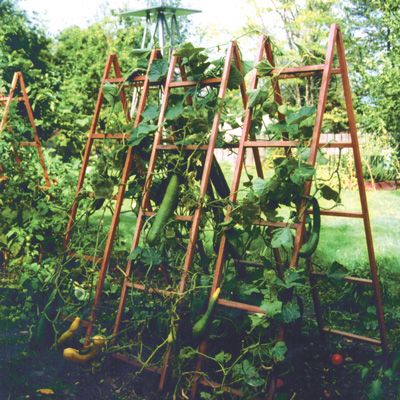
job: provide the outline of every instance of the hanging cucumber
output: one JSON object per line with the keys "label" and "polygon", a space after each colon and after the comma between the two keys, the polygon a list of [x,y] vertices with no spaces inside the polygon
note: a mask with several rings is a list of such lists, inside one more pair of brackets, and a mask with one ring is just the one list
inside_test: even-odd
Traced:
{"label": "hanging cucumber", "polygon": [[202,337],[208,329],[214,309],[220,294],[220,288],[217,288],[213,294],[210,301],[207,309],[205,313],[194,325],[192,329],[192,335],[194,339],[198,339]]}
{"label": "hanging cucumber", "polygon": [[217,193],[222,199],[227,198],[230,194],[230,189],[225,177],[225,176],[218,162],[214,157],[213,159],[211,172],[210,177],[211,182],[214,186]]}
{"label": "hanging cucumber", "polygon": [[58,304],[57,294],[57,290],[55,288],[50,295],[47,304],[42,311],[38,323],[32,328],[32,334],[30,340],[30,344],[34,349],[41,350],[46,348],[53,344],[55,339],[55,331],[53,325],[51,321],[56,317]]}
{"label": "hanging cucumber", "polygon": [[151,246],[155,244],[159,241],[160,235],[164,227],[168,220],[172,215],[178,204],[179,188],[179,178],[175,173],[171,178],[168,184],[164,197],[162,201],[159,209],[156,215],[153,223],[147,236],[147,243]]}
{"label": "hanging cucumber", "polygon": [[312,228],[309,239],[305,244],[303,244],[299,252],[300,256],[305,258],[309,257],[314,253],[317,248],[319,240],[320,234],[321,220],[319,203],[315,197],[309,199],[312,206],[313,214],[313,221]]}

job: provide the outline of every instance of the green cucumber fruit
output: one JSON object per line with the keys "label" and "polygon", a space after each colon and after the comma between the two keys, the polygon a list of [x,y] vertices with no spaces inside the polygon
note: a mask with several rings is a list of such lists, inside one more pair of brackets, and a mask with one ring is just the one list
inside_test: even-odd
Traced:
{"label": "green cucumber fruit", "polygon": [[192,335],[194,339],[198,339],[202,337],[208,328],[211,321],[211,317],[213,313],[216,304],[219,297],[220,292],[220,288],[217,288],[211,297],[208,307],[206,311],[202,317],[195,323],[192,329]]}
{"label": "green cucumber fruit", "polygon": [[313,221],[311,233],[308,241],[303,244],[299,252],[300,256],[305,258],[309,257],[314,253],[317,248],[319,240],[320,234],[321,220],[320,209],[319,204],[316,198],[313,197],[309,200],[312,206],[313,212]]}
{"label": "green cucumber fruit", "polygon": [[155,218],[147,236],[147,243],[152,246],[152,245],[156,244],[163,229],[168,220],[172,215],[178,204],[179,188],[179,178],[175,173],[171,178],[168,184],[165,194]]}

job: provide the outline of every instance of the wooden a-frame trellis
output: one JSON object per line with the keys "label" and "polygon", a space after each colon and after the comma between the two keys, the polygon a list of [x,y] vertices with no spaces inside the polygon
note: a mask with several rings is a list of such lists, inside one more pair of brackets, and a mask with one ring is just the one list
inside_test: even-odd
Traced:
{"label": "wooden a-frame trellis", "polygon": [[[9,118],[9,113],[11,105],[13,101],[21,102],[25,105],[26,112],[33,134],[33,141],[20,141],[19,145],[22,147],[35,147],[38,153],[39,161],[43,171],[43,175],[45,182],[45,188],[50,188],[51,184],[46,167],[40,141],[34,118],[32,109],[26,90],[26,88],[22,72],[15,72],[12,81],[11,87],[8,96],[2,96],[0,93],[0,105],[4,105],[4,110],[2,119],[0,125],[0,132],[7,128],[7,125]],[[21,161],[17,152],[15,152],[16,163],[20,163]],[[20,95],[18,95],[18,86],[19,84]],[[8,127],[9,131],[12,127]],[[0,173],[2,169],[0,165]]]}
{"label": "wooden a-frame trellis", "polygon": [[[117,56],[116,54],[109,55],[105,67],[99,90],[91,125],[87,140],[73,203],[71,210],[64,240],[64,250],[71,256],[76,255],[69,251],[69,246],[72,232],[78,208],[79,200],[79,196],[83,186],[92,149],[95,140],[115,140],[119,141],[129,139],[129,133],[102,133],[96,132],[102,106],[104,101],[103,88],[106,83],[118,85],[119,89],[119,97],[122,104],[124,114],[127,121],[131,121],[125,90],[127,86],[132,86],[141,88],[141,96],[138,106],[134,124],[135,128],[140,122],[141,115],[146,106],[149,92],[151,86],[160,86],[159,82],[150,82],[149,77],[150,68],[153,61],[161,57],[161,52],[157,49],[153,49],[150,55],[147,70],[144,75],[135,76],[130,82],[126,82],[126,80],[122,75]],[[95,257],[92,255],[83,255],[82,257],[87,260],[92,261],[100,265],[98,280],[96,284],[96,291],[89,320],[82,321],[87,328],[87,338],[90,337],[96,317],[96,311],[100,301],[114,242],[126,189],[127,183],[131,173],[131,168],[135,156],[133,147],[128,147],[120,181],[117,193],[115,197],[115,206],[102,257]],[[142,174],[140,160],[137,159],[136,165]],[[112,68],[114,71],[114,76],[112,76]]]}
{"label": "wooden a-frame trellis", "polygon": [[[379,283],[366,195],[362,171],[361,159],[347,67],[341,31],[337,25],[333,24],[330,30],[324,64],[286,68],[275,68],[271,44],[268,38],[262,36],[257,55],[257,62],[261,61],[264,55],[273,68],[270,73],[275,96],[275,100],[278,104],[282,103],[278,80],[311,76],[322,75],[317,111],[312,137],[309,144],[310,151],[308,163],[314,167],[316,163],[318,148],[352,148],[361,207],[361,212],[353,212],[332,210],[328,211],[321,210],[321,215],[362,219],[365,232],[370,267],[371,279],[367,279],[350,276],[343,277],[345,281],[360,285],[367,285],[373,289],[380,339],[373,338],[330,328],[324,324],[317,285],[317,281],[326,277],[323,273],[314,271],[311,257],[307,258],[306,262],[308,270],[314,307],[319,330],[321,334],[329,333],[381,347],[385,353],[388,345],[384,320],[382,297]],[[349,142],[324,142],[320,140],[323,117],[325,112],[330,79],[333,74],[339,75],[342,81],[350,138]],[[246,148],[295,148],[301,144],[299,141],[281,140],[277,141],[255,140],[249,136],[252,120],[252,108],[247,106],[231,190],[231,202],[236,202],[240,179],[244,161]],[[290,267],[295,268],[298,263],[300,248],[303,242],[306,214],[312,214],[304,200],[298,211],[299,222],[289,226],[295,230],[295,241],[290,263]],[[202,354],[198,357],[192,389],[191,398],[196,399],[199,384],[214,388],[221,388],[234,395],[241,396],[241,391],[228,387],[222,387],[220,383],[211,381],[200,375],[205,358]],[[227,238],[222,235],[214,273],[214,277],[210,297],[221,284],[223,272],[223,266],[227,256],[225,249]],[[248,313],[266,313],[262,309],[253,305],[232,301],[228,299],[218,298],[217,305],[244,311]],[[284,227],[288,224],[256,220],[255,224],[273,227]],[[257,87],[258,78],[256,69],[254,69],[251,85],[252,90]],[[207,340],[203,340],[199,347],[199,353],[206,355],[207,347]],[[309,196],[312,184],[311,180],[304,184],[304,195]],[[272,380],[268,398],[272,399],[274,391],[274,381]],[[335,46],[338,59],[338,67],[334,67]],[[231,208],[226,209],[226,219],[229,219]],[[244,263],[251,263],[243,259]],[[280,119],[285,118],[279,114]]]}
{"label": "wooden a-frame trellis", "polygon": [[[215,112],[208,144],[202,145],[177,145],[169,143],[165,144],[163,136],[163,125],[172,88],[189,88],[197,86],[219,86],[218,99],[224,99],[231,70],[232,61],[240,71],[243,72],[242,64],[239,50],[236,42],[232,42],[228,48],[223,70],[221,77],[211,78],[198,82],[187,80],[185,68],[181,63],[180,55],[173,55],[170,62],[166,80],[158,122],[158,127],[153,144],[147,172],[145,184],[132,244],[132,251],[138,247],[145,220],[155,214],[150,209],[150,189],[152,182],[152,176],[155,170],[158,151],[183,151],[187,152],[204,151],[205,157],[202,174],[200,181],[200,189],[199,200],[193,214],[189,216],[181,215],[174,216],[175,220],[186,222],[190,224],[189,240],[181,272],[180,280],[177,291],[173,291],[153,288],[151,290],[160,294],[168,296],[180,296],[184,293],[198,238],[199,229],[202,217],[203,200],[207,193],[212,175],[216,160],[214,155],[221,117],[221,110]],[[126,266],[124,281],[122,287],[120,302],[114,326],[113,334],[114,338],[118,336],[127,297],[128,290],[136,290],[143,291],[147,290],[146,282],[140,283],[132,282],[131,277],[133,270],[132,260]],[[148,366],[147,369],[160,374],[159,389],[164,389],[172,353],[172,347],[169,343],[164,356],[162,368]],[[122,361],[130,363],[139,367],[143,367],[138,361],[120,353],[115,353],[114,357]],[[244,107],[247,103],[246,87],[244,81],[239,85]],[[261,164],[258,149],[253,150],[257,169],[261,171]],[[175,81],[174,76],[178,66],[182,81]]]}

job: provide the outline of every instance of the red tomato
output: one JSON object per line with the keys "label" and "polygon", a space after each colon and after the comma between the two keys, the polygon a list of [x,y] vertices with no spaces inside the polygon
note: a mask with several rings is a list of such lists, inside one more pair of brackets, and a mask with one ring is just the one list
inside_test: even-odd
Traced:
{"label": "red tomato", "polygon": [[276,388],[279,389],[283,387],[284,385],[285,384],[283,379],[281,378],[277,378],[275,382]]}
{"label": "red tomato", "polygon": [[333,353],[331,357],[331,361],[333,365],[338,366],[342,364],[344,359],[342,355],[338,353]]}

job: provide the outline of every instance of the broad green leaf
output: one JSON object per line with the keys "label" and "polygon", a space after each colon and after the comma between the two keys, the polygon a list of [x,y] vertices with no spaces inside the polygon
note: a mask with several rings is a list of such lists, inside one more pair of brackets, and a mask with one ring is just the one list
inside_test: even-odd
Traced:
{"label": "broad green leaf", "polygon": [[278,108],[278,112],[283,115],[286,115],[288,111],[288,108],[286,104],[281,104],[283,105],[279,105]]}
{"label": "broad green leaf", "polygon": [[368,400],[380,400],[384,398],[384,393],[383,384],[381,380],[382,379],[376,378],[378,379],[373,380],[369,386],[368,389]]}
{"label": "broad green leaf", "polygon": [[269,95],[267,90],[263,88],[256,88],[258,89],[248,91],[249,100],[249,107],[253,107],[257,105],[261,105],[268,99]]}
{"label": "broad green leaf", "polygon": [[289,227],[285,227],[283,228],[278,228],[273,231],[271,244],[273,248],[279,248],[281,247],[288,251],[292,250],[293,244],[293,238],[292,233]]}
{"label": "broad green leaf", "polygon": [[161,59],[159,60],[155,60],[152,64],[150,68],[149,75],[149,80],[152,82],[160,81],[162,79],[167,75],[168,69],[168,61],[165,59]]}
{"label": "broad green leaf", "polygon": [[265,60],[260,61],[256,66],[257,71],[259,75],[260,76],[262,77],[269,76],[271,72],[273,69],[272,65],[268,62],[270,61],[263,59]]}
{"label": "broad green leaf", "polygon": [[157,118],[159,114],[159,107],[156,105],[148,105],[142,114],[143,121],[148,121],[153,120]]}
{"label": "broad green leaf", "polygon": [[250,314],[248,315],[251,323],[251,329],[253,330],[258,327],[265,329],[270,325],[270,323],[265,314],[260,313],[256,313],[254,314]]}
{"label": "broad green leaf", "polygon": [[142,123],[135,128],[133,128],[130,136],[128,140],[127,139],[127,144],[130,146],[138,146],[142,141],[144,139],[152,133],[154,133],[157,129],[157,125]]}
{"label": "broad green leaf", "polygon": [[288,112],[286,116],[286,122],[289,124],[294,124],[294,123],[298,124],[302,121],[311,116],[315,114],[316,108],[314,107],[305,106],[301,108],[300,109],[300,110],[296,112]]}
{"label": "broad green leaf", "polygon": [[282,312],[282,302],[278,300],[271,301],[265,300],[261,303],[260,307],[262,310],[266,312],[267,317],[272,318]]}
{"label": "broad green leaf", "polygon": [[267,190],[268,186],[268,181],[258,177],[256,177],[253,181],[252,183],[254,192],[257,196],[261,197],[266,190]]}
{"label": "broad green leaf", "polygon": [[162,260],[161,253],[157,252],[159,251],[153,248],[151,249],[144,248],[142,252],[140,258],[142,262],[146,265],[150,266],[151,265],[158,265],[162,263]]}
{"label": "broad green leaf", "polygon": [[286,353],[287,353],[287,347],[284,341],[278,341],[274,346],[271,351],[271,355],[276,362],[280,362],[284,361]]}
{"label": "broad green leaf", "polygon": [[347,274],[348,276],[348,271],[345,266],[336,261],[334,261],[329,267],[326,273],[326,275],[328,279],[337,280],[342,280]]}
{"label": "broad green leaf", "polygon": [[244,79],[242,74],[239,70],[234,63],[232,63],[229,77],[228,82],[227,88],[231,90],[238,88],[243,81],[243,79]]}
{"label": "broad green leaf", "polygon": [[340,196],[338,192],[330,187],[330,186],[323,184],[323,185],[319,187],[319,189],[323,198],[327,200],[332,200],[336,202],[340,202]]}
{"label": "broad green leaf", "polygon": [[314,167],[308,164],[304,163],[302,163],[299,167],[295,169],[294,173],[290,176],[291,181],[296,184],[298,185],[302,185],[314,175],[315,171]]}
{"label": "broad green leaf", "polygon": [[142,247],[137,247],[128,255],[127,259],[130,260],[135,260],[139,258],[142,252]]}
{"label": "broad green leaf", "polygon": [[285,271],[284,275],[283,280],[277,278],[275,282],[277,286],[282,287],[286,289],[290,289],[292,288],[299,287],[299,288],[303,286],[305,281],[304,277],[300,272],[299,270],[295,270],[292,268],[290,268]]}
{"label": "broad green leaf", "polygon": [[184,110],[183,104],[182,103],[178,103],[178,104],[171,105],[168,109],[165,115],[165,119],[168,120],[173,120],[177,119],[183,114]]}
{"label": "broad green leaf", "polygon": [[115,106],[114,105],[119,95],[119,90],[117,85],[107,82],[103,85],[102,91],[105,99],[111,106]]}
{"label": "broad green leaf", "polygon": [[219,363],[224,364],[225,364],[230,361],[231,357],[232,357],[231,354],[227,353],[224,352],[224,351],[220,351],[215,357],[215,358]]}
{"label": "broad green leaf", "polygon": [[245,384],[253,387],[257,387],[261,386],[265,384],[265,380],[261,377],[259,373],[253,364],[251,364],[248,360],[244,360],[244,361],[233,366],[233,374],[236,379],[243,380]]}
{"label": "broad green leaf", "polygon": [[194,47],[192,43],[187,42],[182,44],[175,50],[175,55],[179,55],[181,57],[190,58],[204,51],[206,49],[204,48],[198,47]]}
{"label": "broad green leaf", "polygon": [[284,323],[290,323],[300,318],[301,316],[299,305],[294,301],[293,300],[283,305],[282,310],[282,319]]}

